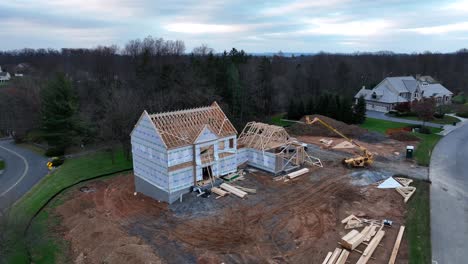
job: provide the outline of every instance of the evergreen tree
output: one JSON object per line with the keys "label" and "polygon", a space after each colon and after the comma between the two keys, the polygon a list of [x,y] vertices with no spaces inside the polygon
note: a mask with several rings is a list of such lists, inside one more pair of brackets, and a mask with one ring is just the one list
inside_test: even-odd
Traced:
{"label": "evergreen tree", "polygon": [[242,97],[242,87],[240,82],[239,73],[238,69],[234,63],[231,63],[228,67],[227,71],[228,83],[228,87],[231,97],[231,112],[236,119],[237,117],[236,121],[240,121],[242,118],[242,104],[243,106]]}
{"label": "evergreen tree", "polygon": [[302,100],[300,100],[298,104],[296,105],[297,109],[296,112],[296,117],[295,119],[299,120],[301,118],[305,115],[305,109],[304,104]]}
{"label": "evergreen tree", "polygon": [[354,118],[352,106],[351,101],[345,98],[341,98],[341,102],[340,105],[341,109],[340,111],[341,115],[341,119],[340,120],[344,122],[349,124],[354,123],[353,117]]}
{"label": "evergreen tree", "polygon": [[354,118],[353,118],[355,123],[360,124],[364,123],[364,122],[366,118],[366,104],[365,100],[363,96],[360,96],[357,103],[354,107]]}
{"label": "evergreen tree", "polygon": [[306,113],[307,115],[311,115],[315,113],[315,103],[313,99],[313,97],[310,97],[307,102],[306,109]]}
{"label": "evergreen tree", "polygon": [[63,150],[72,143],[73,139],[78,135],[79,121],[77,114],[78,105],[76,96],[71,83],[63,74],[58,74],[56,78],[48,83],[48,84],[41,92],[41,118],[44,137],[50,146]]}

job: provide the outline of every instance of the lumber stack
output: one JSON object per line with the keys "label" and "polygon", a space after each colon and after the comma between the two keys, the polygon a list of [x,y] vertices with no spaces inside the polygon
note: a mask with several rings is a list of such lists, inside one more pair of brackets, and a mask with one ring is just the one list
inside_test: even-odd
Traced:
{"label": "lumber stack", "polygon": [[371,230],[371,226],[367,226],[360,232],[354,229],[344,236],[341,240],[341,245],[345,248],[350,249],[348,250],[353,250],[363,242],[369,234]]}
{"label": "lumber stack", "polygon": [[241,198],[243,198],[247,196],[247,193],[226,183],[223,183],[219,186],[223,189]]}
{"label": "lumber stack", "polygon": [[219,188],[215,187],[214,186],[211,190],[211,192],[216,194],[222,197],[228,195],[229,193]]}
{"label": "lumber stack", "polygon": [[301,169],[297,171],[292,172],[288,174],[287,173],[287,178],[292,179],[302,175],[309,172],[309,169],[308,168],[305,168]]}

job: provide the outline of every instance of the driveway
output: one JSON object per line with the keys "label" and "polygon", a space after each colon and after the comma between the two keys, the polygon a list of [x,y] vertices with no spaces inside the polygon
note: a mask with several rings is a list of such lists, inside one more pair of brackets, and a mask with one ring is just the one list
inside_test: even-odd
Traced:
{"label": "driveway", "polygon": [[6,167],[3,174],[0,177],[0,215],[23,195],[42,178],[49,172],[46,166],[47,158],[40,155],[29,150],[16,146],[12,140],[0,140],[0,156],[5,162]]}
{"label": "driveway", "polygon": [[[376,111],[368,110],[366,112],[366,116],[372,118],[373,118],[390,121],[404,123],[416,125],[421,125],[424,123],[421,121],[404,119],[400,118],[392,117],[385,115],[385,113]],[[427,122],[424,125],[432,127],[440,128],[444,127],[442,126],[444,125]]]}
{"label": "driveway", "polygon": [[440,140],[433,152],[430,165],[430,178],[432,182],[430,192],[431,214],[431,230],[432,252],[433,263],[438,264],[446,264],[467,263],[468,255],[468,248],[466,242],[468,239],[468,137],[468,125],[465,125],[455,130]]}

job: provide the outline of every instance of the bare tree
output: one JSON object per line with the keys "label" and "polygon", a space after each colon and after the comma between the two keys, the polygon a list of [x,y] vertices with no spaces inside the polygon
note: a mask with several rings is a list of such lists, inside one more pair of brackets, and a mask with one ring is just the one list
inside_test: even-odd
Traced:
{"label": "bare tree", "polygon": [[202,44],[201,46],[197,47],[195,47],[192,51],[193,54],[196,55],[201,56],[205,56],[209,54],[213,54],[214,53],[214,49],[210,48],[207,44]]}

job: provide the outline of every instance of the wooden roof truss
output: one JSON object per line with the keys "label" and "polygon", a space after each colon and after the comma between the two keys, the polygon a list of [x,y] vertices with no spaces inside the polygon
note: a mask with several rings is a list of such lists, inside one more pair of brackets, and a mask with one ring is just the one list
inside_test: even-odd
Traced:
{"label": "wooden roof truss", "polygon": [[248,122],[244,128],[238,139],[238,143],[242,144],[246,147],[253,148],[264,151],[276,148],[287,145],[296,140],[290,137],[286,130],[282,127],[258,122]]}
{"label": "wooden roof truss", "polygon": [[167,147],[170,148],[175,148],[187,145],[193,144],[205,127],[206,126],[219,137],[224,137],[238,134],[236,130],[217,103],[215,101],[211,106],[170,112],[161,113],[150,115],[151,119],[155,125]]}

